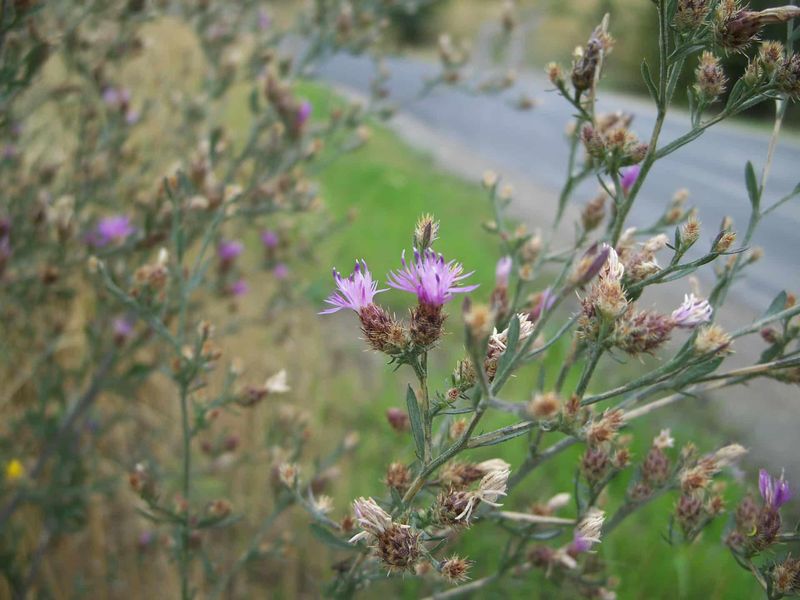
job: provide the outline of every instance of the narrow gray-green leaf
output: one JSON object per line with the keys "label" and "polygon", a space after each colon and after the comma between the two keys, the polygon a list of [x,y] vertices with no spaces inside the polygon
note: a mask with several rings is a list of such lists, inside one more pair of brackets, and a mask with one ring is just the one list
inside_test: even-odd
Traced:
{"label": "narrow gray-green leaf", "polygon": [[310,528],[313,536],[325,544],[332,547],[340,549],[353,550],[354,546],[350,544],[345,540],[337,536],[326,528],[316,523],[311,523]]}
{"label": "narrow gray-green leaf", "polygon": [[424,455],[424,437],[423,422],[416,396],[410,384],[407,389],[407,406],[412,434],[414,439],[417,455],[421,460]]}
{"label": "narrow gray-green leaf", "polygon": [[785,291],[781,291],[773,300],[765,313],[762,318],[767,318],[785,309],[786,308],[787,294]]}
{"label": "narrow gray-green leaf", "polygon": [[755,213],[759,213],[760,201],[760,192],[754,168],[751,162],[748,161],[745,168],[745,180],[748,193],[751,204]]}
{"label": "narrow gray-green leaf", "polygon": [[643,79],[650,94],[654,101],[658,102],[658,94],[657,89],[654,83],[647,61],[643,60],[641,64],[641,72]]}

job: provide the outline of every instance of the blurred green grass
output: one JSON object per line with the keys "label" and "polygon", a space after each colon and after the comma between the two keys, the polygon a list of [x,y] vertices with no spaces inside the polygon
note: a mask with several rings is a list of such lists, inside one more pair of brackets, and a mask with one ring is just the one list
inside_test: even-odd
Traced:
{"label": "blurred green grass", "polygon": [[[401,249],[410,249],[413,224],[422,213],[431,212],[442,221],[441,238],[435,246],[448,257],[463,261],[481,287],[475,296],[485,301],[491,290],[498,245],[480,224],[491,216],[484,191],[438,169],[427,155],[406,146],[386,127],[373,122],[371,139],[364,149],[340,157],[319,175],[321,193],[331,217],[353,220],[343,231],[321,242],[315,253],[317,260],[302,269],[302,277],[310,282],[306,292],[309,302],[316,308],[331,289],[330,268],[334,266],[348,273],[355,258],[364,258],[377,278],[398,266]],[[384,416],[387,407],[403,405],[403,390],[414,377],[402,370],[396,373],[373,354],[363,353],[356,322],[351,315],[340,313],[321,322],[324,338],[316,343],[331,345],[346,354],[336,372],[320,374],[319,397],[314,399],[315,416],[332,440],[348,429],[362,433],[359,449],[337,481],[335,492],[339,507],[357,495],[383,496],[385,489],[382,479],[389,462],[414,460],[406,438],[389,431]],[[759,596],[753,579],[737,567],[722,544],[724,517],[715,522],[694,545],[670,547],[664,538],[676,497],[672,492],[640,511],[600,545],[600,555],[620,577],[619,598],[706,598],[745,599]],[[557,492],[573,490],[580,448],[575,448],[533,473],[520,485],[506,505],[511,509],[525,510],[534,501],[544,501]],[[474,578],[490,573],[506,538],[498,529],[480,526],[467,531],[453,549],[475,561]],[[571,591],[561,592],[537,570],[518,579],[510,578],[480,593],[479,597],[538,598],[571,597]],[[449,371],[460,356],[458,303],[450,305],[449,336],[432,358],[432,387],[446,390]],[[552,379],[560,366],[566,349],[563,345],[548,354],[547,362],[530,365],[504,389],[504,398],[527,399],[539,379],[541,368]],[[699,412],[686,417],[668,417],[679,445],[691,439],[702,440],[700,451],[711,450],[725,440],[710,430]],[[296,91],[313,102],[316,117],[327,115],[335,107],[347,104],[328,88],[306,82]],[[499,456],[517,467],[526,455],[525,438],[464,455],[471,461]],[[634,461],[646,453],[650,440],[666,422],[652,418],[639,424],[632,448]],[[246,124],[243,98],[232,101],[230,125],[238,137]],[[389,292],[380,299],[402,315],[413,299]],[[392,595],[396,582],[375,582],[365,596]],[[423,590],[420,583],[409,579],[403,583],[403,598],[416,598]],[[487,417],[482,428],[487,431],[511,422],[504,414]],[[612,498],[622,498],[628,474],[612,484]],[[617,501],[611,501],[607,508],[613,512]]]}

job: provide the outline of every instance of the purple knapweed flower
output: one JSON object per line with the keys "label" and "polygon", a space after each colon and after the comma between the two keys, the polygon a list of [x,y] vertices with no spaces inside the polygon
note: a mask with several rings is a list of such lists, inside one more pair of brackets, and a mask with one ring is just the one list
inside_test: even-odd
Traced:
{"label": "purple knapweed flower", "polygon": [[262,8],[258,12],[257,22],[259,30],[263,31],[267,30],[271,25],[272,21],[270,16],[268,12]]}
{"label": "purple knapweed flower", "polygon": [[694,294],[688,294],[684,298],[684,302],[677,309],[673,311],[671,316],[675,326],[683,328],[692,328],[696,326],[710,321],[713,311],[712,307],[706,299],[697,298]]}
{"label": "purple knapweed flower", "polygon": [[235,282],[229,286],[228,290],[231,296],[241,296],[246,294],[249,290],[249,286],[245,279],[240,279]]}
{"label": "purple knapweed flower", "polygon": [[641,166],[637,164],[625,168],[621,170],[621,184],[623,192],[627,195],[636,182],[639,176],[641,170]]}
{"label": "purple knapweed flower", "polygon": [[125,115],[125,120],[126,124],[130,126],[134,125],[139,122],[141,117],[141,113],[137,110],[133,109],[129,109]]}
{"label": "purple knapweed flower", "polygon": [[759,487],[760,493],[766,504],[773,509],[777,510],[784,504],[790,500],[792,496],[792,492],[788,482],[785,480],[783,475],[778,479],[773,478],[766,470],[762,469],[759,472]]}
{"label": "purple knapweed flower", "polygon": [[278,235],[276,231],[270,230],[263,230],[260,237],[264,246],[269,249],[275,249],[279,244],[280,240]]}
{"label": "purple knapweed flower", "polygon": [[156,539],[155,534],[151,531],[143,531],[138,537],[137,543],[140,549],[143,549],[151,545]]}
{"label": "purple knapweed flower", "polygon": [[119,92],[116,88],[112,87],[106,87],[102,93],[102,98],[104,103],[110,106],[117,106],[119,103]]}
{"label": "purple knapweed flower", "polygon": [[403,268],[389,275],[388,284],[394,288],[416,294],[420,304],[439,306],[452,299],[455,293],[467,293],[476,289],[478,285],[459,287],[458,283],[473,274],[470,272],[462,275],[463,266],[455,261],[446,262],[443,256],[429,249],[421,255],[415,248],[413,262],[409,264],[405,259],[405,250],[402,255],[401,260]]}
{"label": "purple knapweed flower", "polygon": [[131,98],[131,94],[129,90],[122,88],[117,88],[110,86],[103,89],[102,96],[103,102],[108,106],[112,108],[119,108],[129,105]]}
{"label": "purple knapweed flower", "polygon": [[542,313],[550,310],[554,304],[557,298],[550,287],[549,287],[541,292],[534,307],[530,313],[530,318],[534,321],[540,317]]}
{"label": "purple knapweed flower", "polygon": [[281,262],[276,264],[273,269],[272,273],[275,278],[279,280],[284,280],[288,277],[290,272],[289,268],[286,264]]}
{"label": "purple knapweed flower", "polygon": [[3,146],[2,151],[2,158],[6,160],[12,160],[16,159],[19,155],[19,150],[16,144],[10,143]]}
{"label": "purple knapweed flower", "polygon": [[134,325],[132,321],[125,317],[116,317],[112,323],[112,330],[115,338],[119,340],[125,340],[132,334]]}
{"label": "purple knapweed flower", "polygon": [[301,127],[307,122],[311,115],[312,111],[312,106],[310,102],[304,99],[300,104],[297,110],[296,119],[296,123],[297,127]]}
{"label": "purple knapweed flower", "polygon": [[244,247],[240,241],[232,240],[234,241],[222,240],[218,246],[217,253],[220,260],[225,263],[231,263],[242,254]]}
{"label": "purple knapweed flower", "polygon": [[92,245],[100,247],[113,243],[120,243],[125,241],[127,237],[134,233],[135,229],[131,223],[129,217],[125,215],[114,215],[100,219],[94,231],[89,237],[89,241]]}
{"label": "purple knapweed flower", "polygon": [[343,278],[337,270],[333,268],[333,277],[338,290],[334,292],[324,301],[333,307],[320,312],[319,314],[331,314],[343,309],[350,309],[358,313],[363,308],[372,304],[374,296],[379,293],[386,291],[386,289],[377,289],[377,282],[373,280],[365,261],[356,261],[353,272],[348,278]]}
{"label": "purple knapweed flower", "polygon": [[509,256],[504,256],[497,261],[496,268],[496,287],[508,287],[509,279],[513,264],[512,258]]}

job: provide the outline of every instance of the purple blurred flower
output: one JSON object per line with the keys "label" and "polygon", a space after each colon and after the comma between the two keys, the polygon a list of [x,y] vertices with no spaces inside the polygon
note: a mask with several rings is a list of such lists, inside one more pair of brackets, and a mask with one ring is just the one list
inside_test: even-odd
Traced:
{"label": "purple blurred flower", "polygon": [[112,216],[101,218],[96,227],[94,232],[89,235],[89,243],[95,246],[100,247],[105,246],[111,243],[117,243],[124,242],[126,238],[135,232],[135,227],[131,224],[130,219],[127,215],[112,215]]}
{"label": "purple blurred flower", "polygon": [[330,314],[348,308],[356,312],[373,303],[373,299],[376,294],[386,291],[385,289],[377,289],[377,283],[373,279],[364,260],[356,261],[353,273],[347,278],[342,278],[341,274],[334,268],[333,277],[338,290],[334,292],[325,300],[333,307],[320,312],[319,314]]}
{"label": "purple blurred flower", "polygon": [[222,240],[218,246],[217,253],[220,260],[225,263],[231,263],[242,254],[244,247],[240,241],[234,240]]}
{"label": "purple blurred flower", "polygon": [[271,18],[265,9],[261,8],[258,12],[258,19],[257,17],[258,28],[262,31],[268,30],[271,25]]}
{"label": "purple blurred flower", "polygon": [[125,115],[125,120],[127,125],[134,125],[139,121],[141,117],[141,113],[138,111],[133,109],[129,109]]}
{"label": "purple blurred flower", "polygon": [[102,98],[105,103],[110,106],[117,106],[119,103],[119,92],[116,88],[112,87],[106,87],[102,93]]}
{"label": "purple blurred flower", "polygon": [[592,547],[594,542],[591,540],[582,536],[576,531],[574,534],[573,540],[570,546],[571,550],[576,553],[584,553],[589,551]]}
{"label": "purple blurred flower", "polygon": [[311,115],[312,111],[312,106],[310,102],[304,99],[300,104],[300,105],[297,111],[296,118],[296,123],[298,127],[302,127],[308,120]]}
{"label": "purple blurred flower", "polygon": [[508,286],[510,274],[512,269],[513,263],[511,256],[504,256],[497,261],[496,268],[496,286],[504,288]]}
{"label": "purple blurred flower", "polygon": [[776,510],[791,499],[792,493],[789,483],[785,480],[783,475],[778,479],[773,478],[766,470],[762,469],[759,472],[759,487],[760,493],[766,504],[770,507]]}
{"label": "purple blurred flower", "polygon": [[266,248],[273,249],[277,247],[280,241],[278,234],[272,230],[265,230],[261,232],[261,240],[263,244]]}
{"label": "purple blurred flower", "polygon": [[530,314],[530,319],[534,321],[540,317],[542,313],[551,309],[555,302],[557,297],[549,287],[542,291],[535,305]]}
{"label": "purple blurred flower", "polygon": [[231,295],[236,296],[241,296],[246,294],[249,290],[249,286],[245,279],[240,279],[229,286],[228,290]]}
{"label": "purple blurred flower", "polygon": [[710,322],[713,310],[707,300],[698,298],[693,294],[686,294],[682,305],[672,312],[672,319],[677,327],[688,328],[692,328],[700,324]]}
{"label": "purple blurred flower", "polygon": [[587,283],[597,275],[598,275],[605,265],[614,249],[605,243],[601,244],[595,243],[587,249],[579,263],[578,270],[576,277],[576,284],[583,285]]}
{"label": "purple blurred flower", "polygon": [[630,190],[636,182],[639,176],[641,170],[641,166],[637,164],[621,169],[621,183],[622,189],[625,194],[628,194]]}
{"label": "purple blurred flower", "polygon": [[112,323],[112,328],[115,338],[119,340],[126,340],[133,332],[134,323],[127,318],[123,317],[116,317]]}
{"label": "purple blurred flower", "polygon": [[10,143],[3,146],[2,153],[2,157],[7,160],[13,160],[19,156],[19,151],[17,145]]}
{"label": "purple blurred flower", "polygon": [[145,531],[140,534],[138,538],[138,544],[140,548],[144,548],[150,545],[154,542],[156,538],[155,534],[151,531]]}
{"label": "purple blurred flower", "polygon": [[411,264],[406,263],[404,250],[401,259],[403,269],[389,274],[388,284],[394,288],[416,294],[420,303],[435,306],[440,306],[452,299],[454,293],[466,293],[475,290],[479,285],[459,287],[458,283],[473,273],[462,274],[463,266],[455,261],[446,262],[443,256],[429,249],[421,255],[415,248],[414,253],[414,260]]}
{"label": "purple blurred flower", "polygon": [[102,98],[105,104],[112,108],[118,108],[129,105],[131,98],[131,94],[129,90],[122,88],[117,88],[110,86],[103,89]]}
{"label": "purple blurred flower", "polygon": [[273,275],[276,279],[281,280],[286,279],[289,275],[290,271],[288,266],[284,263],[279,263],[274,266],[273,271]]}

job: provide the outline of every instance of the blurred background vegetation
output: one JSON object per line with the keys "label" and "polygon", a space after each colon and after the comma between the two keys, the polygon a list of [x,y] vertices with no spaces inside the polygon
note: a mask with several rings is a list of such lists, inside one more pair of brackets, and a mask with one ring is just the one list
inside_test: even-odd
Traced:
{"label": "blurred background vegetation", "polygon": [[[530,69],[540,72],[549,61],[557,61],[568,67],[575,46],[584,44],[589,34],[607,12],[611,15],[611,31],[617,41],[605,72],[605,85],[619,91],[644,96],[648,93],[642,81],[640,67],[643,56],[651,65],[657,63],[657,23],[654,3],[643,0],[516,0],[522,27],[518,28],[524,50],[521,63],[515,66],[520,69]],[[481,43],[497,28],[497,16],[504,0],[443,0],[418,15],[410,15],[399,8],[393,25],[397,47],[425,52],[433,51],[438,34],[444,31],[459,39]],[[747,58],[740,53],[723,57],[723,64],[730,80],[738,80],[747,65]],[[754,107],[741,118],[771,125],[773,114],[773,105],[766,103]],[[693,81],[694,63],[687,61],[676,98],[678,103],[686,104],[685,90]],[[766,27],[762,39],[785,40],[785,26],[774,25]],[[776,2],[768,0],[750,0],[749,4],[755,11],[774,6]],[[797,111],[788,111],[788,125],[797,127],[800,123]]]}

